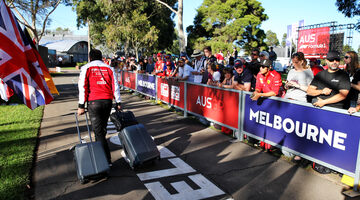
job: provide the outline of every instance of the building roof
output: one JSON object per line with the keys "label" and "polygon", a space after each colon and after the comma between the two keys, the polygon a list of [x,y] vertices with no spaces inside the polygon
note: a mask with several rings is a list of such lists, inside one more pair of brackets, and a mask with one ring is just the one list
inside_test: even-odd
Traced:
{"label": "building roof", "polygon": [[46,41],[45,40],[40,42],[40,45],[47,47],[49,49],[53,49],[59,52],[65,52],[69,51],[71,47],[72,47],[76,44],[80,42],[86,42],[88,41],[71,40],[64,40]]}

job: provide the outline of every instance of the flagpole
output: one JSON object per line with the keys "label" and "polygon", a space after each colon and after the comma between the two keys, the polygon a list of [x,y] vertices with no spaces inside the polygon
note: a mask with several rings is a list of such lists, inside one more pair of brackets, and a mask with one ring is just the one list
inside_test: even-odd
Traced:
{"label": "flagpole", "polygon": [[89,56],[91,46],[90,31],[90,22],[88,18],[87,17],[88,29],[88,62],[90,62],[90,54]]}

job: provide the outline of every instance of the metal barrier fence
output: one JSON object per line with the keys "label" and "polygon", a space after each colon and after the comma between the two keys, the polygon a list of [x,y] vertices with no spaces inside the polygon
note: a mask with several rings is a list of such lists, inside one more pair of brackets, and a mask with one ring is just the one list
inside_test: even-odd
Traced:
{"label": "metal barrier fence", "polygon": [[233,130],[238,140],[242,141],[244,134],[270,144],[276,147],[327,167],[341,173],[354,177],[354,188],[355,192],[359,183],[360,173],[360,134],[356,134],[360,129],[360,112],[350,116],[346,110],[329,107],[317,108],[308,103],[274,97],[266,98],[253,102],[250,98],[251,93],[232,89],[227,89],[201,84],[186,82],[179,82],[169,79],[151,75],[122,71],[119,77],[119,81],[122,86],[161,101],[184,111],[184,118],[189,113],[196,116],[203,117],[210,121]]}

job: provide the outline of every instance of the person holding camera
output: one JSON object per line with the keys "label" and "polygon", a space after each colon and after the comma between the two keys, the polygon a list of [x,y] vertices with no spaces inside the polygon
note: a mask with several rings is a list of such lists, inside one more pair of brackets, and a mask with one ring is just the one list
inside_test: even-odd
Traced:
{"label": "person holding camera", "polygon": [[285,97],[283,98],[289,99],[296,100],[304,102],[307,102],[307,94],[306,92],[310,84],[314,77],[312,70],[309,67],[303,53],[301,52],[296,52],[298,53],[294,53],[291,57],[294,68],[289,71],[285,85],[286,93]]}
{"label": "person holding camera", "polygon": [[[314,77],[313,73],[311,69],[307,64],[304,54],[301,52],[295,52],[291,57],[294,68],[289,71],[285,85],[286,94],[283,98],[290,99],[305,102],[307,102],[307,94],[306,92],[310,84]],[[293,154],[284,150],[282,151],[285,156],[292,157],[292,162],[299,164],[305,168],[309,162],[307,160],[303,159],[299,156]]]}

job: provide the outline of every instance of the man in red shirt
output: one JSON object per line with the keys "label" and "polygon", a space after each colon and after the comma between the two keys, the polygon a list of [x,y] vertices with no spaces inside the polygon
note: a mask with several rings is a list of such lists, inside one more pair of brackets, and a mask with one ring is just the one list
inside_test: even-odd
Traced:
{"label": "man in red shirt", "polygon": [[111,164],[111,156],[106,137],[107,130],[106,128],[108,119],[111,111],[113,97],[116,102],[117,109],[121,109],[121,104],[120,89],[114,69],[102,61],[102,54],[100,50],[92,49],[89,54],[90,62],[82,67],[81,70],[78,83],[79,95],[78,115],[81,115],[85,113],[85,102],[87,106],[90,117],[92,127],[94,131],[96,141],[100,141],[105,151],[109,164]]}
{"label": "man in red shirt", "polygon": [[166,69],[164,60],[162,59],[162,55],[163,54],[159,53],[157,55],[157,61],[156,61],[153,74],[157,75],[158,76],[164,76],[165,70]]}
{"label": "man in red shirt", "polygon": [[[271,69],[272,61],[268,59],[267,59],[260,61],[260,70],[258,74],[257,74],[255,91],[253,93],[251,97],[251,99],[255,101],[259,99],[260,97],[264,97],[279,96],[279,91],[282,84],[281,77],[281,75],[274,70]],[[271,152],[271,145],[263,142],[261,142],[260,145],[261,147],[265,147],[265,149],[269,149]]]}
{"label": "man in red shirt", "polygon": [[310,63],[310,66],[314,76],[316,76],[317,73],[324,70],[322,67],[317,64],[318,62],[316,58],[311,58],[309,59]]}
{"label": "man in red shirt", "polygon": [[281,75],[274,70],[271,69],[271,63],[273,62],[268,59],[264,59],[260,64],[260,72],[257,74],[255,91],[252,95],[251,99],[253,100],[257,100],[261,97],[266,97],[277,96],[279,95],[279,91],[282,84],[281,77]]}

